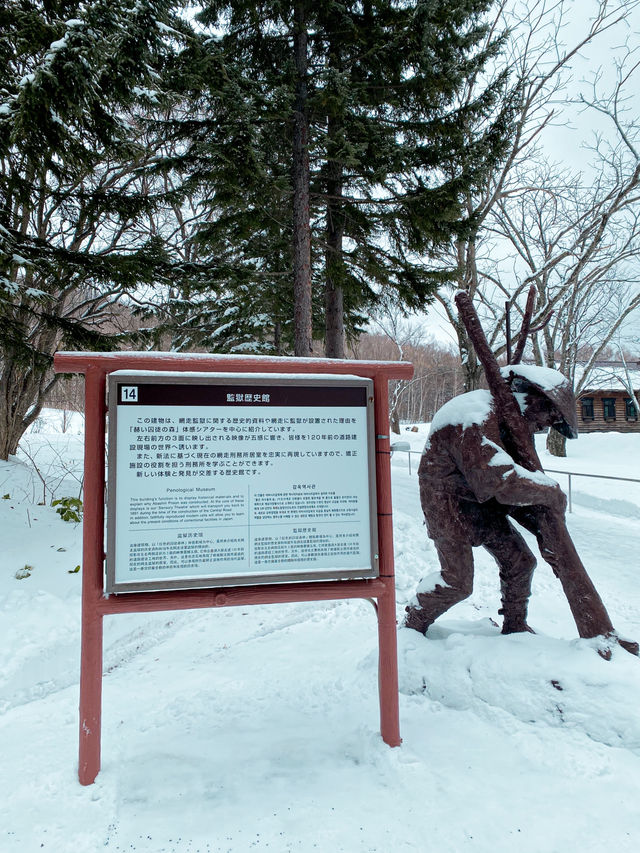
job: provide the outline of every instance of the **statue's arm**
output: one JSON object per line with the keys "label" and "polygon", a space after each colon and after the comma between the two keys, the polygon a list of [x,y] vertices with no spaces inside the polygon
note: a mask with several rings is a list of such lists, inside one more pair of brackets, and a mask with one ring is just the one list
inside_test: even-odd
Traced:
{"label": "statue's arm", "polygon": [[464,477],[479,502],[484,502],[492,498],[505,505],[521,506],[540,505],[564,512],[566,505],[566,497],[556,482],[540,471],[529,471],[515,462],[501,445],[484,434],[480,428],[466,429],[460,447],[459,467]]}

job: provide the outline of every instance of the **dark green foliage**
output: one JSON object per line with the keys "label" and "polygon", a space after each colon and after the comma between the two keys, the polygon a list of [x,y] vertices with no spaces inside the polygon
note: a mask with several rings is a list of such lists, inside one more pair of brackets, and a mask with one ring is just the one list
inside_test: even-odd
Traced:
{"label": "dark green foliage", "polygon": [[[425,0],[400,4],[383,0],[364,3],[324,1],[304,4],[308,33],[307,102],[311,180],[312,271],[317,319],[323,315],[323,291],[340,292],[347,333],[355,333],[362,318],[385,290],[393,289],[408,308],[423,308],[438,285],[454,277],[455,270],[436,269],[430,258],[435,248],[472,230],[460,203],[501,155],[510,126],[511,106],[505,76],[496,77],[473,102],[463,102],[463,86],[500,51],[501,38],[489,39],[482,19],[489,0]],[[184,52],[172,69],[171,87],[183,98],[185,118],[172,123],[173,138],[180,141],[180,156],[172,161],[199,194],[208,222],[193,235],[199,260],[220,265],[216,283],[178,311],[179,323],[197,326],[199,316],[216,337],[204,336],[208,346],[228,348],[250,344],[251,330],[246,339],[224,323],[224,312],[231,301],[238,313],[247,307],[243,288],[251,287],[251,308],[261,319],[257,348],[274,341],[275,331],[290,326],[292,275],[292,135],[295,76],[293,44],[295,2],[208,2],[198,17],[205,33]]]}
{"label": "dark green foliage", "polygon": [[163,243],[142,227],[143,220],[162,200],[149,181],[151,152],[142,133],[145,104],[157,98],[158,69],[169,43],[162,21],[167,21],[172,4],[166,0],[83,1],[4,0],[0,14],[0,459],[13,452],[21,433],[36,416],[52,379],[47,370],[57,347],[109,349],[123,342],[112,316],[115,305],[121,314],[126,309],[121,296],[162,278],[171,265]]}
{"label": "dark green foliage", "polygon": [[82,520],[83,510],[83,503],[80,498],[70,497],[61,498],[53,500],[51,506],[56,508],[56,511],[60,516],[63,521],[78,523]]}
{"label": "dark green foliage", "polygon": [[[143,346],[290,353],[294,345],[294,152],[300,109],[308,131],[313,331],[325,336],[328,354],[339,355],[344,333],[354,336],[379,298],[391,290],[406,308],[422,308],[438,285],[454,277],[455,270],[437,268],[431,257],[438,246],[473,231],[460,202],[501,155],[511,116],[506,79],[497,76],[473,102],[463,100],[464,85],[500,50],[500,39],[489,40],[482,22],[489,0],[436,0],[344,2],[206,1],[192,27],[183,3],[166,0],[4,0],[0,16],[0,459],[13,452],[22,430],[36,417],[52,378],[48,369],[55,348],[111,349],[135,340]],[[302,87],[293,49],[297,21],[306,21],[307,58]],[[134,307],[156,327],[130,334]]]}

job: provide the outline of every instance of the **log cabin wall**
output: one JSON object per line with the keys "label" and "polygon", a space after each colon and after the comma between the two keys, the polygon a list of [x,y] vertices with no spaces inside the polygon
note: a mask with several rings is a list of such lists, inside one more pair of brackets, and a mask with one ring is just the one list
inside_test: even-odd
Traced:
{"label": "log cabin wall", "polygon": [[615,390],[588,390],[583,392],[577,400],[577,410],[579,429],[580,433],[615,431],[627,433],[640,432],[640,421],[634,407],[630,402],[629,394],[616,388]]}

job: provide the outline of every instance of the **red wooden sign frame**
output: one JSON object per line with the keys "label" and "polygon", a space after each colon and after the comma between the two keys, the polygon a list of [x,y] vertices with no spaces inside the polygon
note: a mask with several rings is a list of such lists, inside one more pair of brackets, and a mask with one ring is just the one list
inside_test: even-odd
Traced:
{"label": "red wooden sign frame", "polygon": [[[391,494],[388,383],[390,379],[408,379],[414,374],[410,363],[193,354],[189,356],[155,352],[71,353],[60,352],[54,356],[54,370],[60,373],[83,373],[85,377],[84,521],[83,530],[81,661],[78,777],[81,784],[92,785],[100,769],[103,653],[103,617],[110,614],[358,598],[371,599],[376,605],[378,621],[380,728],[382,739],[390,746],[400,746],[395,591]],[[134,370],[353,375],[371,378],[374,382],[374,404],[379,562],[379,577],[373,579],[300,582],[168,591],[154,591],[104,595],[104,562],[106,395],[106,376],[115,370]]]}

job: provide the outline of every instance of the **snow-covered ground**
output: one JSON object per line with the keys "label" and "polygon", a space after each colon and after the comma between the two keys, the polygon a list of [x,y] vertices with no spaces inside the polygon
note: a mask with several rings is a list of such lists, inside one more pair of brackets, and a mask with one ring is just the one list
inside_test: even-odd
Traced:
{"label": "snow-covered ground", "polygon": [[[474,595],[442,617],[425,638],[405,628],[399,628],[401,748],[388,749],[378,734],[377,641],[374,610],[367,602],[335,602],[112,617],[106,619],[102,770],[94,786],[83,788],[77,782],[77,718],[80,618],[81,525],[63,522],[50,505],[51,497],[76,496],[80,487],[81,421],[62,434],[60,418],[50,417],[23,442],[25,453],[0,468],[0,853],[123,851],[238,853],[246,851],[490,851],[497,853],[637,851],[640,840],[640,661],[619,649],[607,663],[577,634],[558,582],[542,561],[536,572],[529,618],[537,634],[501,637],[498,626],[499,589],[496,567],[479,550]],[[640,484],[576,478],[573,483],[574,511],[568,518],[571,534],[619,632],[640,639]],[[411,475],[406,452],[392,458],[399,619],[421,576],[437,569],[435,553],[422,525],[413,455]],[[566,461],[542,457],[548,468],[640,478],[640,436],[588,435],[570,444]],[[400,436],[419,450],[427,432],[423,425]]]}

